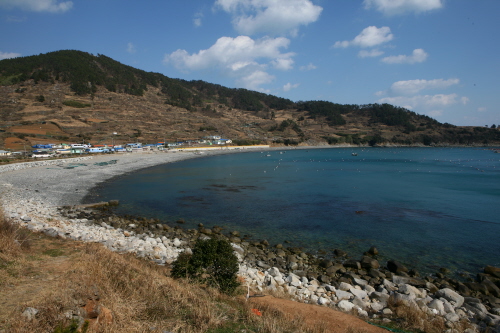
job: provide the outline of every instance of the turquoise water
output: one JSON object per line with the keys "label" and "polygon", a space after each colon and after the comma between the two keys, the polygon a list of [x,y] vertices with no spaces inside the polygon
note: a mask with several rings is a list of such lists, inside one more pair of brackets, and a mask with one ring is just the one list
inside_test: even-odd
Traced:
{"label": "turquoise water", "polygon": [[500,266],[500,155],[486,149],[462,148],[393,148],[345,149],[341,148],[258,152],[206,157],[153,167],[116,178],[94,189],[86,201],[119,199],[118,213],[159,218],[167,223],[173,223],[181,217],[186,221],[185,228],[194,228],[200,222],[209,227],[216,225],[248,235],[255,239],[266,239],[273,244],[289,241],[290,245],[303,247],[310,252],[340,248],[357,258],[372,245],[377,246],[383,259],[396,259],[423,272],[434,272],[440,267],[474,273],[486,265]]}

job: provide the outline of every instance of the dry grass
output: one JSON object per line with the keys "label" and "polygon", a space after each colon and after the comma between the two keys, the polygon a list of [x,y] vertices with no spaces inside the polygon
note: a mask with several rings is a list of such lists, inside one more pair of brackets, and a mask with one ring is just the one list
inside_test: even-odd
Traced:
{"label": "dry grass", "polygon": [[22,254],[29,250],[30,244],[29,236],[31,234],[25,230],[20,228],[3,217],[3,215],[0,211],[0,288],[10,283],[17,278],[18,275],[29,266]]}
{"label": "dry grass", "polygon": [[[260,308],[263,316],[257,316],[242,296],[231,297],[220,293],[216,290],[182,281],[174,280],[169,277],[168,269],[137,258],[131,255],[122,255],[110,251],[99,244],[80,244],[79,250],[68,257],[58,258],[62,260],[70,259],[64,270],[53,274],[61,274],[54,284],[42,290],[28,302],[19,307],[10,317],[7,324],[9,332],[53,332],[60,325],[69,327],[71,315],[81,315],[81,307],[91,299],[98,300],[100,305],[110,310],[113,317],[112,322],[91,325],[89,332],[209,332],[215,333],[234,332],[302,332],[319,333],[326,332],[326,327],[320,323],[312,326],[305,326],[303,318],[292,318],[275,307],[271,306]],[[22,261],[23,256],[34,255],[31,251],[23,252],[22,248],[14,240],[20,230],[9,223],[2,231],[0,250],[2,257],[8,253],[9,258],[19,258],[20,269],[30,261]],[[28,321],[20,314],[26,306],[37,308],[39,312],[34,320]]]}
{"label": "dry grass", "polygon": [[[444,318],[434,315],[429,314],[423,311],[417,305],[409,305],[403,302],[395,302],[392,296],[390,297],[388,304],[393,312],[396,320],[397,326],[400,329],[412,331],[420,331],[428,333],[440,333],[445,331],[449,328],[446,327]],[[454,329],[460,332],[464,331],[468,328],[472,328],[471,324],[463,319],[462,321],[455,323]]]}

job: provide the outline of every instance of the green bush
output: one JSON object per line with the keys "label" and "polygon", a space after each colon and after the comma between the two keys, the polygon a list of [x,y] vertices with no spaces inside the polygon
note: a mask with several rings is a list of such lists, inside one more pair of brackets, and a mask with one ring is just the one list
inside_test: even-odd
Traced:
{"label": "green bush", "polygon": [[198,240],[195,244],[192,255],[185,254],[181,254],[178,258],[172,265],[171,275],[175,278],[191,278],[215,287],[225,293],[232,294],[239,285],[237,278],[238,266],[237,259],[229,242],[223,239],[208,239],[206,240]]}
{"label": "green bush", "polygon": [[67,106],[78,108],[83,108],[92,106],[90,105],[92,104],[82,103],[77,101],[71,100],[65,100],[67,101],[63,101],[62,105],[63,104]]}

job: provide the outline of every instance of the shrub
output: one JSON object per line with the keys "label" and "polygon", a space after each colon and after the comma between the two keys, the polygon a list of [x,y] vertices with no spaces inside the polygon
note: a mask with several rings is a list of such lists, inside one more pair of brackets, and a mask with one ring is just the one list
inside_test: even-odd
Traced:
{"label": "shrub", "polygon": [[90,105],[92,104],[77,102],[79,101],[70,100],[66,100],[61,103],[67,106],[78,108],[83,108],[92,106]]}
{"label": "shrub", "polygon": [[182,254],[177,259],[172,265],[171,275],[175,278],[191,278],[215,287],[225,293],[229,294],[233,293],[238,286],[237,277],[238,266],[237,259],[230,244],[227,240],[219,239],[209,239],[207,240],[198,240],[194,246],[192,255]]}

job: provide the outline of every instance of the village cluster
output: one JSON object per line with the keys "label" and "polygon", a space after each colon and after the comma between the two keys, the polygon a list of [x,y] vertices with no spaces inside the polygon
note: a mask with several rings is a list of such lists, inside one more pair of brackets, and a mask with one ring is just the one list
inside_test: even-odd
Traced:
{"label": "village cluster", "polygon": [[208,136],[201,139],[180,141],[170,143],[166,142],[159,142],[151,144],[134,143],[120,144],[108,144],[64,143],[56,144],[52,143],[46,144],[36,144],[30,147],[33,149],[29,152],[24,151],[20,152],[15,152],[0,150],[0,155],[6,156],[27,155],[33,158],[47,158],[61,155],[99,153],[119,153],[132,152],[155,151],[161,151],[175,148],[186,147],[198,147],[218,145],[221,146],[231,144],[233,140],[221,138],[220,136]]}

